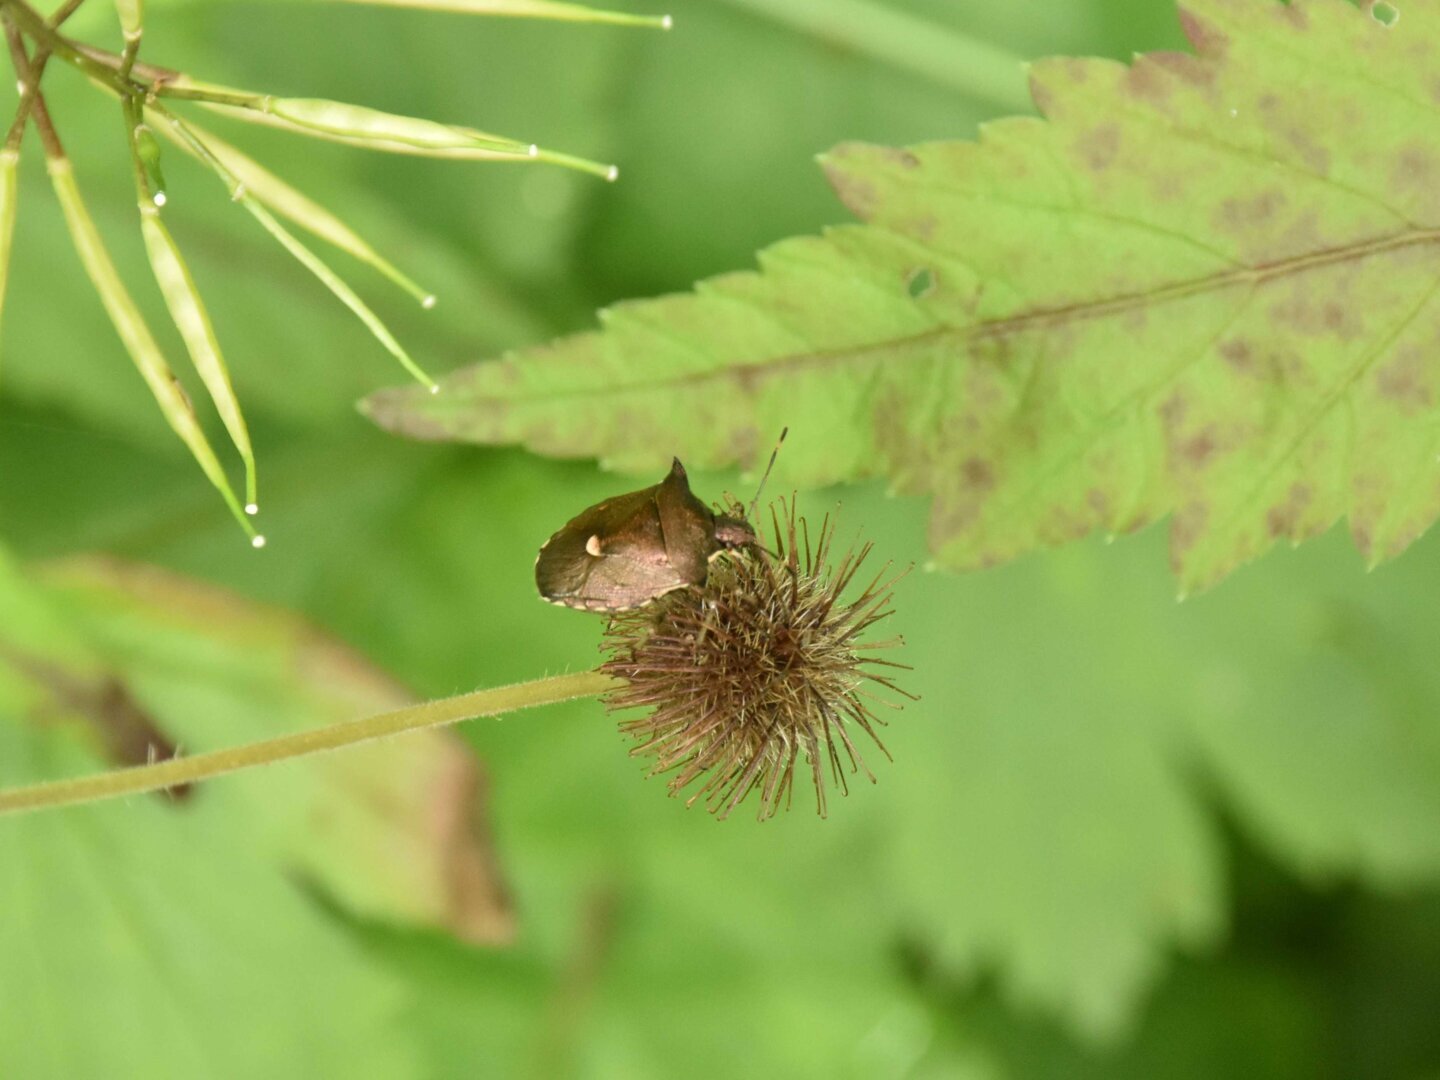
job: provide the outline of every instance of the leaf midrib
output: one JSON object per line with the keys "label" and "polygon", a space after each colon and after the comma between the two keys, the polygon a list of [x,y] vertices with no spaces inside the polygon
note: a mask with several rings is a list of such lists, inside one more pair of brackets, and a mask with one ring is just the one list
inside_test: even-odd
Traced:
{"label": "leaf midrib", "polygon": [[[761,382],[816,365],[855,363],[878,359],[881,355],[951,340],[958,345],[999,339],[1043,328],[1103,318],[1166,304],[1208,292],[1221,292],[1238,287],[1257,288],[1269,282],[1332,266],[1440,243],[1440,229],[1414,230],[1178,282],[1152,290],[1052,308],[1044,308],[960,327],[940,326],[911,335],[835,349],[790,354],[746,364],[732,363],[706,371],[692,371],[635,382],[491,395],[490,400],[507,402],[550,401],[666,390],[734,378],[743,370],[746,382]],[[450,410],[471,411],[477,398],[466,394],[442,395],[432,399],[426,394],[429,415]]]}

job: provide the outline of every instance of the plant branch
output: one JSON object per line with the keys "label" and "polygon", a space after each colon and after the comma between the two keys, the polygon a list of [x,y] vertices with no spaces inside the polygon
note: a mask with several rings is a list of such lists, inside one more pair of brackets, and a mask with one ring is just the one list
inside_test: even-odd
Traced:
{"label": "plant branch", "polygon": [[49,25],[53,28],[57,28],[65,22],[84,4],[86,0],[67,0],[50,16]]}
{"label": "plant branch", "polygon": [[122,93],[132,93],[140,89],[128,80],[121,79],[111,67],[92,58],[76,44],[59,33],[54,26],[22,0],[0,0],[0,9],[22,31],[34,40],[38,51],[51,52],[84,71],[113,86]]}
{"label": "plant branch", "polygon": [[53,159],[64,158],[64,150],[49,114],[39,82],[50,51],[37,44],[36,58],[33,64],[27,56],[23,40],[15,21],[10,18],[11,8],[0,9],[4,24],[4,33],[14,69],[22,88],[21,97],[15,118],[5,143],[7,149],[18,151],[26,122],[32,115],[47,158]]}
{"label": "plant branch", "polygon": [[272,763],[339,749],[368,741],[485,716],[497,716],[520,709],[597,695],[620,684],[618,680],[594,670],[472,692],[354,720],[188,757],[80,777],[0,790],[0,815],[95,802],[120,796],[147,793]]}

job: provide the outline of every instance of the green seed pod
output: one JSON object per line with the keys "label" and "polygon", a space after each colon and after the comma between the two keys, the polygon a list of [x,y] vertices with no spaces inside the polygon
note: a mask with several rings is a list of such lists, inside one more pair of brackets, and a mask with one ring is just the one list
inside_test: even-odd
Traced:
{"label": "green seed pod", "polygon": [[166,186],[161,168],[161,147],[154,134],[148,126],[141,124],[134,128],[134,151],[143,173],[152,199],[157,206],[163,206],[166,201]]}
{"label": "green seed pod", "polygon": [[134,39],[139,37],[142,29],[144,0],[114,0],[116,10],[123,33],[127,39]]}

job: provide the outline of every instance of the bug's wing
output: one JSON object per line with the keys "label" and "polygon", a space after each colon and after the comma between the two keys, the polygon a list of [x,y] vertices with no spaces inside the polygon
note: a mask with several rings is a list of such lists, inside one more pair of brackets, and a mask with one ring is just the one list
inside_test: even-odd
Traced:
{"label": "bug's wing", "polygon": [[587,580],[581,590],[569,596],[552,598],[554,602],[589,611],[616,612],[632,609],[688,584],[667,562],[642,561],[621,556],[597,558]]}
{"label": "bug's wing", "polygon": [[536,583],[542,596],[552,602],[591,611],[617,611],[635,607],[687,583],[668,562],[652,487],[608,500],[581,513],[542,546],[536,564]]}

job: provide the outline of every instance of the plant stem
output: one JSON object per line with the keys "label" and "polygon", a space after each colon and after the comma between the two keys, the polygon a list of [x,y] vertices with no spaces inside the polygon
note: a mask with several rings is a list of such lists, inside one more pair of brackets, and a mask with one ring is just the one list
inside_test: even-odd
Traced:
{"label": "plant stem", "polygon": [[[49,49],[38,45],[30,61],[29,78],[23,78],[24,89],[10,130],[4,144],[6,150],[18,153],[24,129],[38,95],[40,83],[51,53]],[[58,28],[83,4],[85,0],[68,0],[50,16],[49,25],[53,28]],[[13,24],[9,17],[5,16],[5,27],[8,41],[12,52],[20,44],[17,38],[12,38]],[[23,77],[23,72],[17,69],[17,77]]]}
{"label": "plant stem", "polygon": [[120,92],[133,92],[136,88],[127,80],[118,78],[115,71],[86,55],[75,44],[61,34],[43,17],[22,0],[0,0],[0,7],[24,33],[33,39],[38,50],[51,52],[85,72],[115,87]]}
{"label": "plant stem", "polygon": [[1001,48],[870,0],[727,0],[732,5],[785,24],[800,32],[886,63],[962,93],[997,104],[1010,111],[1031,112],[1034,108],[1028,92],[1023,58]]}
{"label": "plant stem", "polygon": [[18,151],[26,120],[32,116],[47,158],[55,161],[64,157],[63,147],[49,115],[43,94],[39,88],[39,79],[49,52],[37,45],[37,61],[32,67],[18,28],[9,17],[9,9],[5,9],[3,15],[4,33],[16,74],[23,88],[17,114],[5,144],[11,151]]}
{"label": "plant stem", "polygon": [[446,725],[473,718],[499,715],[525,708],[600,694],[620,683],[616,679],[594,670],[483,690],[410,706],[402,709],[234,747],[138,767],[0,790],[0,815],[89,803],[124,795],[151,792],[262,765],[328,751],[407,732]]}
{"label": "plant stem", "polygon": [[49,25],[57,28],[70,18],[83,4],[86,0],[67,0],[50,16]]}

